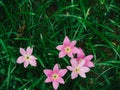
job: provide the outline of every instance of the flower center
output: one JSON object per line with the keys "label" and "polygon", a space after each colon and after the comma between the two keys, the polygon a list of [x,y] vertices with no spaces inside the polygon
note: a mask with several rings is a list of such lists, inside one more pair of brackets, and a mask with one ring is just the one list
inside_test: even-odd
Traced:
{"label": "flower center", "polygon": [[65,50],[68,54],[71,50],[71,48],[67,46],[66,48],[65,46]]}
{"label": "flower center", "polygon": [[79,61],[79,63],[84,59],[80,58]]}
{"label": "flower center", "polygon": [[81,68],[75,68],[74,72],[77,73],[79,73],[80,69]]}
{"label": "flower center", "polygon": [[30,56],[25,56],[25,60],[29,60],[30,58]]}
{"label": "flower center", "polygon": [[54,80],[58,79],[58,74],[54,73],[52,76],[52,77]]}

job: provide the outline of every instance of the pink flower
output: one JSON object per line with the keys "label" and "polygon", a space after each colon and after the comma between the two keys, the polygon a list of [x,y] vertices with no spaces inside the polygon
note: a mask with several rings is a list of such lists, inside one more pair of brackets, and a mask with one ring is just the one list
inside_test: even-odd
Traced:
{"label": "pink flower", "polygon": [[75,60],[71,59],[73,60],[70,61],[72,66],[67,66],[67,68],[71,71],[72,71],[71,75],[71,79],[74,79],[78,77],[79,74],[82,78],[86,78],[86,74],[84,74],[90,71],[90,69],[89,68],[84,66],[85,62],[85,60],[83,60],[79,63]]}
{"label": "pink flower", "polygon": [[66,74],[67,70],[68,69],[60,69],[59,71],[58,64],[55,64],[54,68],[52,69],[54,70],[45,69],[44,72],[47,77],[48,78],[44,81],[47,83],[52,82],[52,84],[54,89],[57,90],[57,89],[59,85],[60,84],[58,83],[63,84],[65,83],[63,79],[61,78]]}
{"label": "pink flower", "polygon": [[29,64],[32,66],[37,66],[36,58],[37,59],[36,57],[32,55],[33,49],[33,48],[28,47],[26,51],[22,48],[20,48],[20,53],[23,55],[19,57],[18,56],[17,63],[22,64],[20,63],[24,63],[24,67],[26,68]]}
{"label": "pink flower", "polygon": [[92,63],[91,61],[93,57],[93,55],[91,55],[85,56],[85,54],[81,48],[79,48],[79,53],[77,53],[77,59],[75,59],[79,62],[83,60],[85,60],[85,62],[84,66],[89,67],[89,68],[94,67],[93,61]]}
{"label": "pink flower", "polygon": [[73,53],[74,54],[79,52],[79,49],[75,47],[76,41],[74,41],[70,42],[69,38],[66,36],[63,42],[63,45],[58,45],[56,48],[60,51],[59,56],[59,58],[61,58],[67,55],[70,57],[73,57]]}

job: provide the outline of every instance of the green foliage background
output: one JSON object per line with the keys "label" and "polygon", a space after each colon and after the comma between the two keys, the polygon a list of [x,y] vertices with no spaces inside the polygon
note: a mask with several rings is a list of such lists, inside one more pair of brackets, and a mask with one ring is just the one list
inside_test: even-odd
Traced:
{"label": "green foliage background", "polygon": [[[74,80],[70,80],[70,72],[67,73],[64,78],[66,84],[59,86],[58,90],[68,90],[66,89],[73,90],[120,90],[120,1],[118,0],[0,0],[0,90],[53,90],[51,83],[47,84],[43,81],[47,78],[43,73],[43,69],[53,69],[54,64],[58,63],[61,68],[66,68],[66,66],[70,65],[69,60],[70,58],[66,57],[61,59],[58,58],[59,51],[55,48],[57,45],[62,44],[63,39],[66,35],[72,40],[77,40],[77,47],[81,47],[85,51],[86,55],[93,54],[94,56],[93,63],[94,61],[95,67],[87,74],[87,78],[84,79],[80,77]],[[26,48],[29,46],[34,46],[34,51],[33,55],[34,55],[38,58],[37,63],[38,63],[37,67],[32,67],[30,66],[25,69],[22,64],[17,64],[16,61],[20,55],[19,50],[20,47]]]}

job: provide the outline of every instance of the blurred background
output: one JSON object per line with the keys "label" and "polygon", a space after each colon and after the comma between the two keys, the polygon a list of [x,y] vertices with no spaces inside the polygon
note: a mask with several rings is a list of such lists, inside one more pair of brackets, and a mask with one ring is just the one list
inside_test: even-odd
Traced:
{"label": "blurred background", "polygon": [[[69,37],[71,41],[76,39],[77,43],[77,47],[81,47],[87,55],[91,54],[95,55],[93,61],[95,65],[88,74],[87,72],[87,78],[84,79],[80,77],[71,81],[70,72],[65,75],[64,79],[66,83],[59,86],[58,90],[68,90],[66,89],[73,90],[120,90],[120,0],[0,0],[0,90],[53,90],[52,83],[47,84],[43,82],[46,78],[43,72],[43,69],[53,69],[54,64],[58,63],[61,68],[66,68],[66,66],[70,65],[69,58],[67,57],[59,59],[58,56],[59,51],[55,49],[57,45],[61,44],[65,36]],[[19,48],[21,47],[26,49],[29,45],[35,49],[33,53],[37,58],[37,67],[33,67],[29,65],[26,69],[23,66],[23,64],[17,64],[16,61],[20,55]]]}

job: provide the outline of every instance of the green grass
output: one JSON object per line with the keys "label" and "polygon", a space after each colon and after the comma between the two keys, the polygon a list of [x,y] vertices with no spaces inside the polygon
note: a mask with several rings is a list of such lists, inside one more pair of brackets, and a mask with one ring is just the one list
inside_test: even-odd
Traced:
{"label": "green grass", "polygon": [[[95,65],[88,74],[87,72],[87,78],[84,79],[80,77],[74,80],[70,80],[70,71],[64,77],[66,84],[59,86],[58,90],[68,90],[66,89],[73,90],[119,90],[120,86],[120,27],[120,0],[0,0],[0,48],[0,90],[53,90],[51,82],[50,84],[44,83],[46,77],[43,72],[43,69],[52,69],[55,63],[59,63],[61,68],[66,68],[69,64],[69,58],[66,57],[61,59],[58,58],[58,51],[55,47],[60,44],[62,44],[63,39],[66,35],[72,40],[77,40],[77,46],[83,48],[86,54],[86,55],[91,54],[95,55],[93,61]],[[37,63],[38,63],[37,67],[32,67],[30,66],[25,69],[22,64],[17,64],[16,61],[20,55],[19,50],[20,47],[27,48],[25,47],[32,46],[34,47],[34,51],[33,55],[34,55],[38,58]]]}

